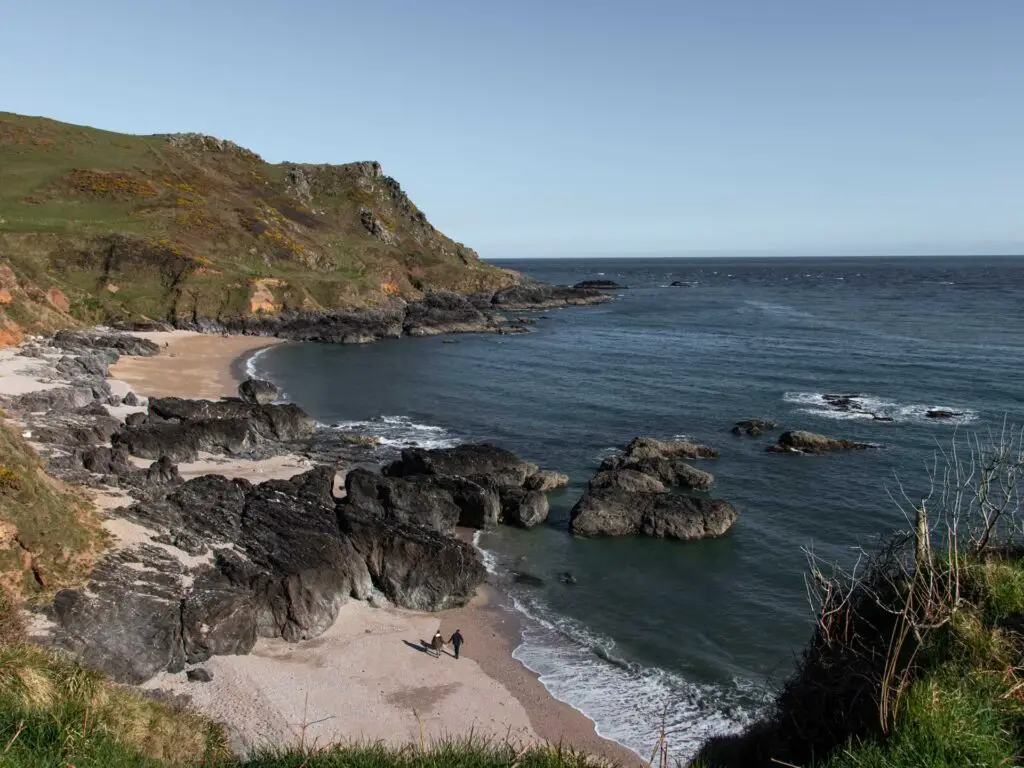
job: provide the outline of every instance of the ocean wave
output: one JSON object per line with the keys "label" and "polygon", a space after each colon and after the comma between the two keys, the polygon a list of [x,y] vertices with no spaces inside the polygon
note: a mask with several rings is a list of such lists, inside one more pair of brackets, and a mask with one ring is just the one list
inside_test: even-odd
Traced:
{"label": "ocean wave", "polygon": [[260,357],[261,357],[271,349],[271,347],[265,347],[249,356],[245,364],[245,372],[249,378],[265,378],[265,376],[261,375],[260,370],[257,364]]}
{"label": "ocean wave", "polygon": [[600,636],[578,622],[563,616],[553,616],[538,603],[513,597],[514,608],[532,620],[524,628],[522,642],[512,656],[539,675],[540,681],[553,696],[578,710],[594,722],[597,733],[636,752],[643,757],[649,757],[663,729],[672,759],[685,761],[692,757],[709,737],[738,731],[748,725],[767,704],[768,696],[758,685],[750,681],[734,680],[728,684],[697,684],[669,671],[627,660],[619,654],[614,639]]}
{"label": "ocean wave", "polygon": [[415,446],[430,449],[454,447],[461,441],[443,427],[416,423],[404,416],[380,416],[367,420],[342,422],[327,426],[327,428],[345,432],[353,432],[376,437],[380,445],[395,448],[402,448]]}
{"label": "ocean wave", "polygon": [[497,573],[497,558],[492,552],[484,548],[480,544],[480,539],[483,531],[478,530],[473,534],[472,544],[479,552],[484,565],[488,573],[493,575]]}
{"label": "ocean wave", "polygon": [[[792,404],[805,406],[797,410],[825,418],[840,420],[874,421],[881,423],[911,423],[964,424],[976,422],[979,418],[977,412],[971,409],[935,404],[907,404],[885,398],[864,394],[835,394],[815,392],[786,392],[783,396],[784,401]],[[936,418],[928,416],[928,412],[947,411],[955,415],[947,418]]]}

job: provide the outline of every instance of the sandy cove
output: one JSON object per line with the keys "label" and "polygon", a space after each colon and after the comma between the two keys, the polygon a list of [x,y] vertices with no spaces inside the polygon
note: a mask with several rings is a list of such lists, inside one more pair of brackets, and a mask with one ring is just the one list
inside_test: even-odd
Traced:
{"label": "sandy cove", "polygon": [[[395,744],[429,742],[442,736],[474,734],[526,743],[543,741],[567,745],[632,767],[645,764],[632,751],[598,736],[590,719],[550,695],[535,675],[510,655],[520,640],[520,617],[502,605],[502,596],[486,586],[471,604],[463,608],[430,615],[392,608],[375,608],[354,601],[344,605],[334,625],[319,638],[298,643],[261,639],[247,656],[215,656],[203,665],[215,675],[211,683],[188,682],[184,674],[162,673],[145,686],[189,695],[198,707],[228,726],[235,746],[242,750],[296,741],[304,735],[307,744],[381,740]],[[124,357],[110,370],[113,378],[140,395],[215,399],[236,394],[241,359],[279,341],[261,337],[224,337],[178,331],[138,334],[165,347],[157,357]],[[254,481],[289,477],[311,468],[308,460],[288,455],[259,461],[202,456],[199,462],[179,465],[183,478],[212,473]],[[447,654],[436,660],[419,647],[439,628],[446,638],[458,628],[467,639],[458,662]],[[108,508],[117,500],[104,497],[102,505]],[[127,526],[114,526],[123,537]]]}

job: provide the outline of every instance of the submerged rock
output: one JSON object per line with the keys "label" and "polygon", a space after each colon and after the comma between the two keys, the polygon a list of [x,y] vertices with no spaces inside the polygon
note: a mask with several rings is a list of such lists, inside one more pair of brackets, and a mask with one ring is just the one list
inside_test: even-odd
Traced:
{"label": "submerged rock", "polygon": [[799,430],[786,432],[780,436],[776,445],[769,446],[766,450],[770,452],[816,454],[845,450],[862,450],[872,448],[873,445],[828,437],[814,433]]}
{"label": "submerged rock", "polygon": [[748,419],[736,423],[731,430],[734,435],[745,435],[753,437],[761,436],[764,431],[777,428],[777,422],[764,419]]}

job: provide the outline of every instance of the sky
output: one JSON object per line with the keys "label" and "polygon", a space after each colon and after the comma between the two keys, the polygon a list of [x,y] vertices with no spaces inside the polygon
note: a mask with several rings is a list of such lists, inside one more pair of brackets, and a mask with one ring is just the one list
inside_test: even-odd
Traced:
{"label": "sky", "polygon": [[1024,252],[1024,1],[860,0],[845,3],[789,0],[656,1],[320,0],[178,0],[5,0],[0,12],[0,109],[132,133],[195,131],[232,139],[272,161],[335,162],[375,159],[399,182],[439,229],[490,257],[633,255],[808,255]]}

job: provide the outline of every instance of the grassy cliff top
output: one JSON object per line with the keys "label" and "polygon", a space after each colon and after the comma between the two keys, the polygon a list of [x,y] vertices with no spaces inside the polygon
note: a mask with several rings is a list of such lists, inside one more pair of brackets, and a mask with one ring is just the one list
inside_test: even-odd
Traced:
{"label": "grassy cliff top", "polygon": [[358,162],[341,165],[271,164],[235,143],[197,134],[133,136],[0,111],[0,341],[12,341],[23,330],[44,330],[80,322],[162,319],[174,314],[216,317],[296,308],[323,309],[377,305],[396,295],[412,299],[432,290],[498,289],[515,281],[516,275],[481,262],[475,252],[438,231],[377,162]]}

